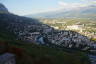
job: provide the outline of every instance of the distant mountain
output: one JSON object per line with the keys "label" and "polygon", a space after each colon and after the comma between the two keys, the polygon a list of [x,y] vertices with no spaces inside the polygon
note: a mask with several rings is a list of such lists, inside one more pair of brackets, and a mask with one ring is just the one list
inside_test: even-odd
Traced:
{"label": "distant mountain", "polygon": [[96,18],[96,6],[94,5],[89,5],[91,6],[81,7],[75,9],[67,10],[63,9],[59,11],[50,12],[44,13],[35,14],[31,15],[33,14],[27,15],[25,16],[30,17],[41,18],[39,17],[44,18]]}

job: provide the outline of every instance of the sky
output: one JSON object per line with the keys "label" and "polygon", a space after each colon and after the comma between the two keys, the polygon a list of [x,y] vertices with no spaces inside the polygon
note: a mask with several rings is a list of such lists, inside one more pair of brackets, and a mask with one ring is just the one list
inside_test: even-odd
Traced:
{"label": "sky", "polygon": [[96,0],[0,0],[0,3],[2,3],[7,7],[9,11],[15,14],[22,15],[34,14],[39,13],[45,12],[56,11],[62,9],[72,9],[80,7],[84,7],[90,5],[95,5],[96,4]]}

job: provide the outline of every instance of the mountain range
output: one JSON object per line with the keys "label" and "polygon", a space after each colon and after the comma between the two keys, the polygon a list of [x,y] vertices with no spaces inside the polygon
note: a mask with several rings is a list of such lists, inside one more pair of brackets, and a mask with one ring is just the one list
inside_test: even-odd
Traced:
{"label": "mountain range", "polygon": [[75,9],[67,10],[63,9],[58,11],[48,12],[43,13],[35,14],[26,15],[26,17],[30,17],[33,18],[31,17],[40,18],[96,18],[96,5],[88,5],[90,6],[83,7],[79,7]]}

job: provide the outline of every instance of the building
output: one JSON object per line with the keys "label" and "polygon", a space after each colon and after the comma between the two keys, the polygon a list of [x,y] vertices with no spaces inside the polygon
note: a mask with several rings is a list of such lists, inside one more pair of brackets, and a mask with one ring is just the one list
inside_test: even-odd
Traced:
{"label": "building", "polygon": [[70,25],[72,26],[67,26],[67,29],[72,30],[80,30],[81,33],[82,31],[83,25]]}
{"label": "building", "polygon": [[57,26],[50,26],[55,29],[59,29],[59,27]]}

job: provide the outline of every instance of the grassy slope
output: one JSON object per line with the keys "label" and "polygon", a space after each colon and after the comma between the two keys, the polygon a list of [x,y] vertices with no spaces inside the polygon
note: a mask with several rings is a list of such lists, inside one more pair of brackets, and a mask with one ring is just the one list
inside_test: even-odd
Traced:
{"label": "grassy slope", "polygon": [[[0,32],[0,41],[7,41],[9,44],[9,49],[8,49],[10,53],[10,48],[11,50],[11,52],[16,54],[16,56],[17,64],[89,64],[89,62],[87,56],[86,57],[85,53],[81,52],[77,52],[71,53],[60,50],[53,48],[51,48],[44,46],[32,44],[24,44],[24,42],[20,41],[16,41],[14,40],[14,36],[11,34],[7,32]],[[12,48],[13,47],[17,48],[15,50],[13,49]],[[17,50],[20,49],[19,51]]]}
{"label": "grassy slope", "polygon": [[24,55],[20,58],[21,59],[17,58],[17,64],[89,64],[88,58],[85,54],[85,53],[77,51],[79,52],[77,52],[71,53],[62,51],[54,48],[49,48],[44,46],[40,46],[33,44],[19,44],[19,41],[18,43],[16,42],[17,43],[13,43],[9,46],[13,46],[19,48],[23,50],[23,54],[21,55]]}

